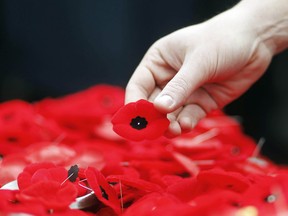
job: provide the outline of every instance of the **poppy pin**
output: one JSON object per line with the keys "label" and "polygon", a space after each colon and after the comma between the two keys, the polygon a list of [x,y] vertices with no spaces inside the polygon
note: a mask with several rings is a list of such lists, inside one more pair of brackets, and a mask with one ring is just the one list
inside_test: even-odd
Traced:
{"label": "poppy pin", "polygon": [[135,141],[146,140],[152,140],[157,138],[163,135],[163,134],[167,129],[170,123],[165,114],[158,111],[151,102],[142,99],[135,102],[132,102],[127,104],[118,110],[115,114],[112,119],[113,129],[117,134],[129,140]]}

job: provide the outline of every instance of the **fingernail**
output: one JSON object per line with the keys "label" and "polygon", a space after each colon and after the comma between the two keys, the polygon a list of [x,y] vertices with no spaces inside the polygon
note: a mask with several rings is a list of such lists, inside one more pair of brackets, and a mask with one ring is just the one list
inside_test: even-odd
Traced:
{"label": "fingernail", "polygon": [[163,107],[171,108],[174,104],[174,101],[171,96],[167,95],[163,95],[161,96],[156,98],[155,101],[155,102]]}

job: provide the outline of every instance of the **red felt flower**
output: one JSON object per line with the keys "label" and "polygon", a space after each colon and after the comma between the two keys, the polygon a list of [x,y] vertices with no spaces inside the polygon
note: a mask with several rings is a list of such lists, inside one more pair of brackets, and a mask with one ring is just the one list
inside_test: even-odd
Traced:
{"label": "red felt flower", "polygon": [[65,184],[61,185],[61,183],[55,181],[49,180],[51,181],[40,181],[28,187],[21,191],[20,192],[17,197],[18,200],[25,203],[40,203],[45,206],[48,210],[52,209],[54,210],[58,210],[67,209],[72,202],[76,199],[77,195],[77,190],[75,186],[70,182],[65,182]]}
{"label": "red felt flower", "polygon": [[31,144],[38,141],[42,141],[49,137],[49,133],[43,128],[38,125],[39,116],[36,113],[32,105],[26,102],[18,100],[12,100],[0,104],[0,154],[5,156],[11,153],[20,152],[24,149],[22,148]]}
{"label": "red felt flower", "polygon": [[188,178],[179,179],[175,182],[171,183],[173,184],[168,185],[167,189],[166,189],[169,194],[172,194],[178,198],[182,201],[188,202],[191,200],[192,200],[194,194],[193,193],[194,189],[196,186],[196,179],[195,177],[192,177]]}
{"label": "red felt flower", "polygon": [[197,177],[197,178],[199,185],[198,189],[202,188],[201,189],[201,192],[214,190],[215,189],[219,189],[230,190],[241,193],[245,191],[250,185],[250,183],[248,179],[244,176],[239,173],[235,172],[230,172],[219,169],[212,169],[208,171],[202,171]]}
{"label": "red felt flower", "polygon": [[89,185],[94,192],[98,200],[107,206],[113,209],[116,213],[120,214],[120,202],[118,198],[117,194],[113,187],[109,185],[102,173],[100,172],[96,169],[92,167],[88,167],[85,173],[87,178],[87,181]]}
{"label": "red felt flower", "polygon": [[[78,186],[79,182],[78,173],[71,175],[71,169],[68,171],[63,167],[56,166],[51,163],[40,163],[38,164],[32,164],[27,166],[22,173],[20,173],[17,179],[18,180],[19,192],[16,197],[20,202],[25,203],[39,203],[43,205],[46,209],[60,210],[67,209],[70,204],[74,201],[79,193],[82,194],[86,192],[86,189]],[[81,191],[81,189],[85,191]]]}
{"label": "red felt flower", "polygon": [[22,190],[40,181],[47,181],[52,180],[61,183],[67,178],[67,173],[66,169],[62,167],[58,167],[51,163],[47,162],[45,163],[40,163],[28,165],[23,171],[23,172],[19,174],[17,179],[18,181],[18,185],[20,190]]}
{"label": "red felt flower", "polygon": [[[232,191],[227,190],[223,190],[219,189],[221,190],[210,191],[209,193],[205,193],[201,194],[191,201],[188,203],[192,206],[194,206],[194,210],[190,211],[190,215],[201,215],[210,216],[219,215],[224,216],[239,215],[235,213],[240,209],[241,203],[241,196],[239,193]],[[252,214],[248,214],[246,215],[254,216],[256,216]],[[245,215],[243,214],[238,214],[241,215]]]}
{"label": "red felt flower", "polygon": [[281,174],[276,174],[271,176],[267,175],[252,175],[254,184],[243,194],[243,205],[252,205],[256,207],[260,215],[266,216],[271,215],[287,215],[288,208],[287,205],[288,198],[287,194],[288,182],[287,184],[288,176],[286,172]]}
{"label": "red felt flower", "polygon": [[123,137],[130,140],[138,141],[148,139],[148,140],[155,139],[161,136],[167,129],[169,125],[169,121],[166,116],[166,115],[156,110],[153,103],[142,99],[136,102],[130,103],[119,109],[112,119],[113,126],[113,130],[118,134]]}
{"label": "red felt flower", "polygon": [[2,216],[15,215],[46,215],[47,210],[41,204],[37,203],[21,203],[16,197],[19,192],[18,190],[2,190],[1,188],[0,193],[1,200],[0,205],[0,215]]}
{"label": "red felt flower", "polygon": [[133,215],[142,216],[157,216],[162,215],[169,216],[176,215],[187,216],[192,215],[190,212],[193,208],[190,206],[180,202],[177,198],[172,195],[168,194],[156,193],[152,193],[145,196],[138,200],[129,207],[124,214],[126,216],[135,216]]}
{"label": "red felt flower", "polygon": [[55,120],[63,130],[64,128],[67,133],[77,133],[81,132],[83,133],[92,132],[94,125],[100,121],[103,117],[112,115],[123,105],[124,97],[124,91],[122,88],[108,85],[97,85],[82,91],[68,95],[64,97],[54,99],[48,98],[41,101],[35,104],[36,110],[42,115],[47,118],[51,118]]}

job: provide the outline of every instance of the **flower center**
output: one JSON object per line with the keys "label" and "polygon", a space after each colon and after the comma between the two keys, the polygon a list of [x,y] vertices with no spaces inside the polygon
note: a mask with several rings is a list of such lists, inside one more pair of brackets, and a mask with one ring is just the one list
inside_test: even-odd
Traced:
{"label": "flower center", "polygon": [[146,119],[142,117],[138,116],[137,117],[132,119],[130,123],[131,126],[135,129],[140,130],[146,128],[146,127],[148,123]]}
{"label": "flower center", "polygon": [[101,193],[103,198],[106,198],[104,199],[109,200],[109,197],[105,190],[104,191],[103,187],[100,186]]}

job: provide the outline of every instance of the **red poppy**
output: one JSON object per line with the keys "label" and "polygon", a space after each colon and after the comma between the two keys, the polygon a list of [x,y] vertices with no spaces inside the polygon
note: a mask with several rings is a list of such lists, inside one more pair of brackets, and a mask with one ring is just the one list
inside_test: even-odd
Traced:
{"label": "red poppy", "polygon": [[93,123],[93,124],[106,115],[112,115],[123,105],[124,97],[124,90],[118,87],[106,85],[96,85],[96,86],[89,88],[79,92],[62,97],[54,99],[55,98],[47,98],[35,104],[36,110],[41,114],[46,117],[50,118],[54,118],[58,122],[62,124],[70,124],[85,127],[82,123]]}
{"label": "red poppy", "polygon": [[268,175],[253,175],[251,176],[253,180],[254,184],[249,187],[249,189],[243,193],[243,205],[252,205],[256,207],[260,215],[266,216],[271,215],[287,215],[288,208],[287,207],[287,199],[288,201],[287,190],[288,186],[287,181],[288,177],[287,173],[283,173],[279,174],[275,174],[270,176]]}
{"label": "red poppy", "polygon": [[155,106],[150,102],[142,99],[138,101],[130,103],[124,106],[116,113],[112,119],[113,126],[113,130],[118,134],[123,137],[130,140],[137,141],[148,139],[149,140],[155,139],[163,135],[163,134],[167,129],[169,125],[169,121],[166,115],[156,110]]}
{"label": "red poppy", "polygon": [[210,191],[216,189],[220,189],[229,190],[241,193],[245,191],[250,185],[250,182],[247,177],[244,176],[237,172],[230,172],[220,169],[215,169],[217,168],[206,171],[202,171],[197,177],[198,182],[199,184],[198,188],[201,192],[199,193],[202,193],[206,191]]}
{"label": "red poppy", "polygon": [[199,195],[189,202],[190,205],[195,207],[194,208],[191,212],[190,210],[190,215],[203,215],[207,216],[218,215],[224,216],[239,215],[235,213],[240,209],[241,203],[241,195],[238,193],[233,191],[217,189],[218,190],[211,191],[208,193],[203,193]]}
{"label": "red poppy", "polygon": [[124,215],[127,216],[135,216],[133,215],[142,216],[147,216],[147,215],[151,216],[166,215],[166,216],[179,215],[186,216],[191,215],[190,211],[194,208],[190,206],[183,203],[175,197],[174,196],[169,194],[156,193],[152,193],[142,197],[142,198],[138,200],[134,203],[125,211]]}
{"label": "red poppy", "polygon": [[[47,207],[54,207],[53,209],[58,208],[67,207],[77,196],[86,194],[86,189],[80,186],[79,185],[78,170],[77,166],[72,166],[68,172],[64,167],[56,166],[53,164],[48,162],[44,163],[32,164],[27,166],[22,173],[20,173],[17,179],[20,192],[19,198],[24,202],[30,202],[31,200],[34,202],[38,199],[46,199],[48,203],[42,203]],[[58,200],[63,199],[63,205],[52,204],[55,201],[49,200],[52,192],[60,195],[67,190],[68,195],[61,198],[54,198]],[[40,186],[43,187],[41,193],[33,190],[38,190]],[[51,185],[51,191],[48,190],[50,183]],[[71,186],[66,186],[67,183]],[[76,190],[76,194],[74,193]],[[47,186],[47,192],[46,189]]]}
{"label": "red poppy", "polygon": [[173,184],[168,185],[166,189],[169,194],[172,194],[181,200],[181,201],[188,202],[192,199],[194,194],[193,193],[194,189],[196,186],[196,177],[189,177],[191,178],[186,178],[178,179],[172,183]]}
{"label": "red poppy", "polygon": [[18,201],[25,203],[39,203],[46,207],[48,211],[49,209],[57,210],[61,210],[69,208],[69,205],[76,199],[77,195],[77,190],[73,183],[68,181],[64,184],[51,180],[45,181],[40,181],[20,191],[16,196]]}
{"label": "red poppy", "polygon": [[96,169],[92,167],[88,167],[85,173],[86,175],[87,181],[89,185],[94,192],[98,200],[107,206],[113,209],[116,213],[120,213],[120,202],[118,199],[117,193],[116,193],[115,189],[111,186],[109,184],[101,172],[100,172]]}
{"label": "red poppy", "polygon": [[39,119],[38,115],[36,114],[32,105],[26,102],[19,100],[12,100],[0,104],[0,155],[6,155],[15,152],[21,152],[25,146],[27,146],[33,142],[45,140],[44,133],[48,137],[50,136],[36,124]]}
{"label": "red poppy", "polygon": [[20,192],[17,190],[5,190],[1,189],[0,192],[1,201],[0,204],[0,215],[2,216],[15,215],[46,215],[47,210],[41,204],[37,203],[21,203],[16,197],[16,195]]}
{"label": "red poppy", "polygon": [[67,178],[67,172],[65,168],[63,167],[58,167],[53,164],[53,163],[46,162],[44,163],[37,163],[26,166],[22,173],[19,174],[17,179],[18,181],[18,185],[20,190],[22,190],[40,181],[51,180],[61,183]]}
{"label": "red poppy", "polygon": [[[16,192],[17,193],[19,192],[16,190],[1,189],[0,192],[1,201],[0,204],[0,209],[4,209],[9,207],[9,205],[11,205],[13,203],[17,202],[16,196]],[[1,216],[1,212],[0,210],[0,214]]]}

